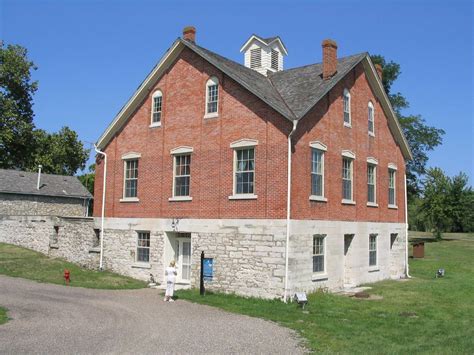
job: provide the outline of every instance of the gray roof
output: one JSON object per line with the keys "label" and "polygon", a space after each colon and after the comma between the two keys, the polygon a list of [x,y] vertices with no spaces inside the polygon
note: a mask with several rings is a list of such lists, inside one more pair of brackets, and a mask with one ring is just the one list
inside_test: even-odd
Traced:
{"label": "gray roof", "polygon": [[329,80],[322,80],[322,64],[320,63],[272,73],[268,77],[261,74],[256,71],[199,46],[192,42],[183,39],[184,44],[257,96],[287,118],[292,120],[301,118],[341,79],[368,54],[364,53],[338,59],[337,73]]}
{"label": "gray roof", "polygon": [[37,184],[38,172],[28,172],[13,170],[0,169],[0,193],[12,193],[32,195],[54,196],[74,198],[92,198],[92,196],[89,192],[75,176],[69,176],[46,174],[41,174],[40,189],[37,189]]}
{"label": "gray roof", "polygon": [[297,118],[301,118],[340,80],[368,55],[367,52],[355,55],[338,59],[337,72],[334,76],[327,80],[323,80],[322,75],[322,64],[320,63],[277,72],[270,74],[269,79]]}

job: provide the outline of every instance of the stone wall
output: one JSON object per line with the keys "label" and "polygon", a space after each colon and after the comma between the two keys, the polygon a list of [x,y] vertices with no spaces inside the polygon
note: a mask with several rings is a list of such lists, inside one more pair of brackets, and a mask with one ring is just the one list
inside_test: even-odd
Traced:
{"label": "stone wall", "polygon": [[94,227],[94,222],[92,218],[69,217],[41,216],[10,216],[0,215],[0,242],[16,245],[37,251],[49,256],[56,257],[60,257],[88,268],[98,268],[98,239]]}
{"label": "stone wall", "polygon": [[87,203],[84,199],[76,198],[26,195],[18,194],[10,194],[0,193],[0,215],[24,215],[31,216],[35,215],[40,216],[69,216],[82,217],[86,216],[87,210]]}
{"label": "stone wall", "polygon": [[213,281],[206,282],[206,288],[228,293],[235,293],[264,298],[274,298],[279,296],[284,286],[285,264],[285,244],[284,236],[255,234],[192,233],[192,240],[193,253],[192,258],[192,284],[199,285],[200,265],[200,253],[204,250],[206,258],[213,258],[213,264],[214,274]]}

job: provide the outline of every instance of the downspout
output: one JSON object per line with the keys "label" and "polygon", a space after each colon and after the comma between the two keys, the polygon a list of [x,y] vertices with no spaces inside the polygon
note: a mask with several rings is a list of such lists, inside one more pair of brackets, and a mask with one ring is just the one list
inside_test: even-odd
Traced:
{"label": "downspout", "polygon": [[405,199],[405,213],[406,241],[406,245],[405,243],[406,248],[406,252],[405,269],[406,277],[408,278],[412,278],[409,274],[408,254],[408,228],[409,230],[408,223],[408,218],[407,203],[408,205],[407,198],[407,185],[406,172],[404,175]]}
{"label": "downspout", "polygon": [[288,136],[288,169],[287,188],[288,186],[287,195],[287,208],[286,231],[286,240],[285,263],[285,275],[284,302],[287,303],[288,295],[288,280],[289,258],[289,250],[290,228],[290,219],[291,213],[290,215],[291,201],[291,138],[296,129],[299,120],[293,120],[293,127],[291,131]]}
{"label": "downspout", "polygon": [[103,155],[104,157],[104,165],[103,186],[101,216],[101,228],[100,249],[100,258],[99,269],[103,271],[103,252],[104,230],[105,208],[106,185],[107,165],[107,155],[106,153],[99,150],[95,144],[94,148],[97,153]]}

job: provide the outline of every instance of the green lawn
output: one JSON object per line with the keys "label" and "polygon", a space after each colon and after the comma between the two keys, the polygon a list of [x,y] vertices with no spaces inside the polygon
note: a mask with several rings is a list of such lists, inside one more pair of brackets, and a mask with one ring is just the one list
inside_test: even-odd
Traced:
{"label": "green lawn", "polygon": [[[309,303],[304,312],[294,304],[285,304],[279,301],[269,301],[244,298],[231,295],[211,294],[201,297],[196,289],[176,292],[179,298],[214,306],[233,312],[268,319],[298,331],[306,341],[306,346],[314,351],[329,353],[387,353],[408,354],[415,353],[438,354],[473,354],[474,347],[474,240],[456,240],[448,241],[425,243],[425,259],[410,259],[411,274],[414,278],[406,282],[396,281],[386,281],[373,284],[369,293],[383,296],[383,300],[370,300],[349,298],[337,295],[318,293],[309,295]],[[435,271],[441,267],[446,269],[446,277],[434,279]]]}
{"label": "green lawn", "polygon": [[4,308],[0,307],[0,325],[6,323],[8,319],[7,314],[7,310]]}
{"label": "green lawn", "polygon": [[[7,244],[0,243],[0,274],[15,277],[20,277],[46,283],[61,284],[65,284],[63,276],[64,269],[70,270],[71,278],[70,286],[82,287],[100,289],[134,289],[146,287],[146,283],[129,277],[125,277],[117,274],[106,271],[101,272],[85,269],[73,264],[57,258],[50,258],[40,253],[23,248]],[[2,315],[0,310],[0,320]]]}

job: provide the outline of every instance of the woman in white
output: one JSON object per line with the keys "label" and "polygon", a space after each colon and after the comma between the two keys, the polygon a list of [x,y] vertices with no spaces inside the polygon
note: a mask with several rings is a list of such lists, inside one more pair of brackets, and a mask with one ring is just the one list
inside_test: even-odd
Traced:
{"label": "woman in white", "polygon": [[165,275],[167,283],[167,284],[164,301],[175,302],[172,298],[174,293],[174,287],[176,279],[177,271],[175,266],[175,262],[173,259],[165,270]]}

